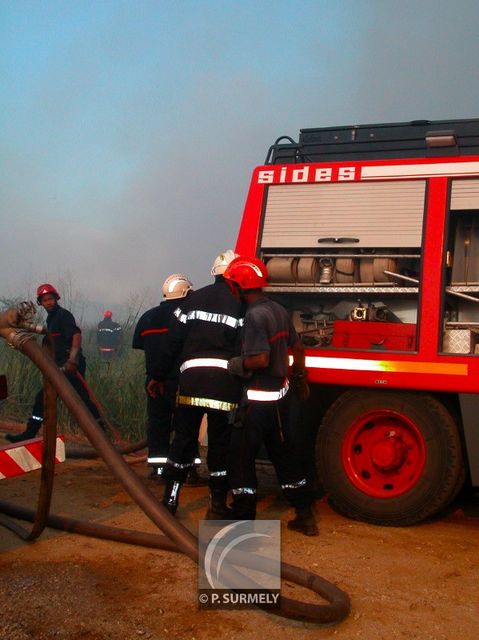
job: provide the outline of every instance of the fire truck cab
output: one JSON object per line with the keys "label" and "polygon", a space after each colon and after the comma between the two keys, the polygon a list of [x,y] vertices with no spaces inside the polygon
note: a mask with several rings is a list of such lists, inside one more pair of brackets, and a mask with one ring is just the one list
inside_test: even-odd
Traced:
{"label": "fire truck cab", "polygon": [[235,250],[242,255],[256,255],[265,261],[270,277],[266,292],[289,310],[306,349],[306,364],[313,393],[307,417],[314,430],[316,470],[333,507],[346,516],[382,525],[410,525],[445,511],[463,487],[479,487],[479,119],[469,119],[301,129],[298,142],[288,137],[279,138],[270,148],[265,163],[254,170]]}

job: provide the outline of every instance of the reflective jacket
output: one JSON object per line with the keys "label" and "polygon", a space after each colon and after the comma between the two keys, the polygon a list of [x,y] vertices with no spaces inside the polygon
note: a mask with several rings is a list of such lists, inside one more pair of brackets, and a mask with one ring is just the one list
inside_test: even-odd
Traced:
{"label": "reflective jacket", "polygon": [[106,318],[98,323],[97,332],[97,346],[101,349],[105,349],[114,350],[119,348],[122,335],[122,329],[120,325],[109,318]]}
{"label": "reflective jacket", "polygon": [[230,358],[239,354],[239,331],[242,324],[242,305],[232,294],[227,284],[222,277],[217,277],[214,283],[191,293],[175,310],[165,350],[159,356],[153,368],[153,378],[160,380],[165,379],[168,368],[173,360],[178,357],[180,366],[178,404],[196,406],[226,411],[236,408],[241,392],[241,383],[227,372],[227,363]]}

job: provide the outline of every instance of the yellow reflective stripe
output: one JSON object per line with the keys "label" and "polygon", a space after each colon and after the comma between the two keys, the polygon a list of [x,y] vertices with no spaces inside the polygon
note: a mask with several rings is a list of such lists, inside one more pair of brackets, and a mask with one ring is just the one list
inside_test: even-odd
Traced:
{"label": "yellow reflective stripe", "polygon": [[360,371],[372,371],[402,373],[423,373],[449,375],[458,375],[463,376],[468,375],[468,364],[462,364],[427,362],[395,361],[329,357],[306,356],[306,367]]}
{"label": "yellow reflective stripe", "polygon": [[285,396],[289,388],[289,382],[287,381],[284,387],[279,390],[275,391],[268,391],[253,389],[247,389],[247,396],[248,400],[260,401],[269,402],[273,401],[278,400]]}
{"label": "yellow reflective stripe", "polygon": [[238,407],[237,403],[233,403],[219,400],[206,398],[185,396],[179,395],[177,398],[177,403],[181,405],[185,405],[196,406],[220,410],[225,411],[230,411]]}
{"label": "yellow reflective stripe", "polygon": [[190,368],[201,367],[213,367],[222,368],[226,370],[228,364],[228,360],[216,358],[197,358],[183,362],[179,369],[181,373]]}

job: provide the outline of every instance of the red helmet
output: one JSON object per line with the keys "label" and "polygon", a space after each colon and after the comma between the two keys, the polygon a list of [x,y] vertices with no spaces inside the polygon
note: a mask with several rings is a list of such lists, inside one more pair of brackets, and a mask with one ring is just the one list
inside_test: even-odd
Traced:
{"label": "red helmet", "polygon": [[57,290],[51,284],[45,283],[46,284],[39,285],[37,289],[37,304],[41,306],[41,299],[43,295],[48,294],[52,294],[56,297],[56,301],[60,299],[60,296]]}
{"label": "red helmet", "polygon": [[267,270],[265,264],[257,258],[242,257],[240,256],[231,261],[223,274],[224,279],[237,284],[241,290],[245,290],[258,289],[268,285],[267,276]]}
{"label": "red helmet", "polygon": [[105,310],[104,314],[104,318],[111,318],[112,316],[112,311],[108,310]]}

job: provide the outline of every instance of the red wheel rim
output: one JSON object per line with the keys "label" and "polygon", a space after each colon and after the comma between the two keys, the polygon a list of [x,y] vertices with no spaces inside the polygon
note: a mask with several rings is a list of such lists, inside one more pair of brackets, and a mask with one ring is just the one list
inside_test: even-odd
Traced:
{"label": "red wheel rim", "polygon": [[342,445],[341,454],[342,465],[349,479],[355,487],[370,496],[381,498],[391,498],[403,494],[412,488],[420,480],[426,461],[426,449],[423,437],[418,427],[408,416],[396,411],[383,409],[362,414],[349,427]]}

